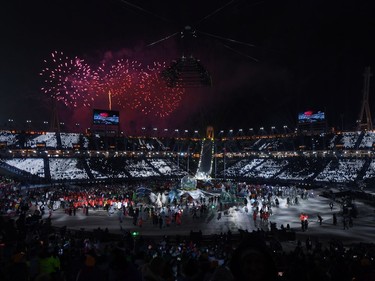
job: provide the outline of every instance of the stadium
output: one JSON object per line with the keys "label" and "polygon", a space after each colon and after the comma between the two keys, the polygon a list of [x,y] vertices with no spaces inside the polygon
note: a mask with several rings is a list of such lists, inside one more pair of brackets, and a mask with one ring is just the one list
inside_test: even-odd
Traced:
{"label": "stadium", "polygon": [[[29,215],[36,213],[50,221],[58,232],[67,228],[77,235],[89,236],[105,229],[117,240],[126,235],[144,236],[156,241],[163,241],[163,237],[169,237],[170,243],[178,243],[179,236],[204,243],[219,233],[236,237],[260,231],[268,234],[267,241],[278,241],[287,249],[295,247],[297,242],[311,237],[324,244],[332,243],[332,239],[340,239],[349,245],[354,242],[368,243],[372,242],[373,215],[371,211],[375,203],[374,182],[375,165],[374,152],[375,133],[371,131],[335,132],[321,131],[324,126],[310,127],[316,129],[305,131],[305,122],[293,132],[285,127],[283,133],[268,133],[263,129],[259,135],[241,130],[215,133],[212,127],[208,127],[203,137],[197,132],[158,132],[154,130],[139,136],[125,136],[109,127],[106,132],[99,124],[97,132],[83,133],[1,130],[2,213],[7,217],[16,217],[24,205]],[[301,226],[300,214],[304,214],[310,225],[308,230]],[[316,215],[323,216],[323,226],[317,222]],[[332,220],[332,214],[337,214],[338,223]],[[165,219],[159,224],[156,214]],[[261,217],[263,211],[268,217]]]}
{"label": "stadium", "polygon": [[[0,280],[115,281],[125,280],[148,281],[230,281],[249,280],[284,281],[321,279],[325,281],[375,280],[375,133],[372,116],[373,70],[373,7],[369,3],[342,5],[290,1],[274,3],[270,1],[164,1],[157,4],[147,1],[79,1],[66,1],[26,3],[20,8],[14,3],[5,3],[8,14],[1,18],[4,27],[3,62],[0,111]],[[354,18],[353,25],[349,25],[347,18]]]}
{"label": "stadium", "polygon": [[158,133],[155,129],[150,135],[134,136],[111,136],[93,132],[88,134],[63,132],[11,131],[1,130],[2,164],[3,172],[31,184],[56,184],[60,182],[78,183],[101,182],[122,182],[149,179],[165,180],[171,178],[179,180],[186,175],[196,176],[200,172],[207,173],[207,179],[230,180],[244,180],[254,183],[305,184],[319,186],[342,185],[340,186],[361,190],[371,189],[374,170],[373,162],[375,134],[371,131],[337,132],[320,132],[316,134],[308,134],[288,131],[276,134],[247,135],[243,130],[222,132],[214,136],[212,126],[208,136],[200,136],[198,132],[173,132],[172,136],[163,136],[163,132]]}

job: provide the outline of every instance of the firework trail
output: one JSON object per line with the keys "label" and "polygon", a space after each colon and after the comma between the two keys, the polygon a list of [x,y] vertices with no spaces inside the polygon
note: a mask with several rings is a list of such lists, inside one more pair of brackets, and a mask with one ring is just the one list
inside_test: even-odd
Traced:
{"label": "firework trail", "polygon": [[112,106],[112,101],[116,102],[116,105],[122,108],[128,107],[131,102],[129,99],[130,93],[132,92],[139,79],[140,72],[140,68],[141,64],[136,61],[132,61],[121,59],[115,62],[114,64],[104,63],[96,70],[97,75],[99,79],[99,83],[96,88],[97,95],[108,95],[109,103],[110,110]]}
{"label": "firework trail", "polygon": [[90,107],[94,103],[99,80],[96,72],[92,70],[90,66],[81,59],[77,57],[71,58],[67,56],[62,52],[53,51],[49,59],[44,61],[46,67],[41,71],[40,75],[43,77],[45,86],[41,88],[42,92],[48,95],[57,101],[62,102],[67,106],[77,107],[82,106]]}

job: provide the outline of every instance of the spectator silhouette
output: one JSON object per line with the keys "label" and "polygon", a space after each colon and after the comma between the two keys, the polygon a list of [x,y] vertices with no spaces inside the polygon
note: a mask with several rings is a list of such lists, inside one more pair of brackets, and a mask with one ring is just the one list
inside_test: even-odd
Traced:
{"label": "spectator silhouette", "polygon": [[277,279],[277,274],[276,265],[271,254],[266,246],[264,241],[251,237],[246,239],[240,243],[233,253],[232,258],[230,262],[230,269],[234,277],[234,280],[239,281],[251,280],[254,281],[271,281]]}
{"label": "spectator silhouette", "polygon": [[96,263],[97,263],[95,255],[91,254],[87,254],[85,257],[84,262],[76,277],[76,281],[87,281],[106,280],[103,273],[98,267]]}
{"label": "spectator silhouette", "polygon": [[29,280],[29,276],[28,267],[26,263],[26,257],[24,252],[19,252],[12,256],[12,261],[10,265],[6,268],[5,269],[5,275],[6,279],[1,279],[3,280],[16,281],[25,281]]}
{"label": "spectator silhouette", "polygon": [[203,279],[203,276],[200,267],[199,263],[196,259],[190,258],[184,262],[182,266],[181,277],[179,280],[180,281],[198,281]]}
{"label": "spectator silhouette", "polygon": [[142,273],[143,281],[171,281],[173,280],[173,276],[171,268],[169,267],[167,262],[161,257],[155,257],[147,264],[145,264],[142,268]]}

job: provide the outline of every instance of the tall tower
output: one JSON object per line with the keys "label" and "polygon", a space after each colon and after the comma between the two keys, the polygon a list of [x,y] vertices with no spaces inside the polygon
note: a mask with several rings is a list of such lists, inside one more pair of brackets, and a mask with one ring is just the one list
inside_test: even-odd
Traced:
{"label": "tall tower", "polygon": [[51,132],[61,133],[60,132],[60,127],[59,118],[57,110],[56,101],[55,99],[52,99],[52,113],[50,123],[50,128]]}
{"label": "tall tower", "polygon": [[364,77],[363,95],[362,104],[360,112],[359,117],[357,120],[357,128],[359,131],[364,130],[373,130],[372,120],[371,115],[369,103],[370,80],[370,79],[372,75],[370,68],[371,67],[366,67],[363,75]]}
{"label": "tall tower", "polygon": [[206,130],[206,138],[209,139],[213,140],[214,138],[214,130],[212,126],[208,126]]}
{"label": "tall tower", "polygon": [[54,98],[52,101],[52,113],[50,127],[51,132],[55,132],[57,144],[56,147],[57,149],[61,149],[62,148],[62,144],[60,130],[60,125],[58,113],[57,108],[56,101]]}

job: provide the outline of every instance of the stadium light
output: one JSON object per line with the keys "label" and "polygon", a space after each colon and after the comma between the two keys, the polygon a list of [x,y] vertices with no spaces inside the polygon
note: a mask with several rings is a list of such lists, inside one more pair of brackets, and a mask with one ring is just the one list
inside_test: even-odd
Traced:
{"label": "stadium light", "polygon": [[10,118],[8,120],[9,125],[8,123],[10,130],[13,126],[14,120]]}
{"label": "stadium light", "polygon": [[31,122],[33,121],[29,120],[26,120],[27,126],[28,126],[28,130],[32,129],[31,128]]}

